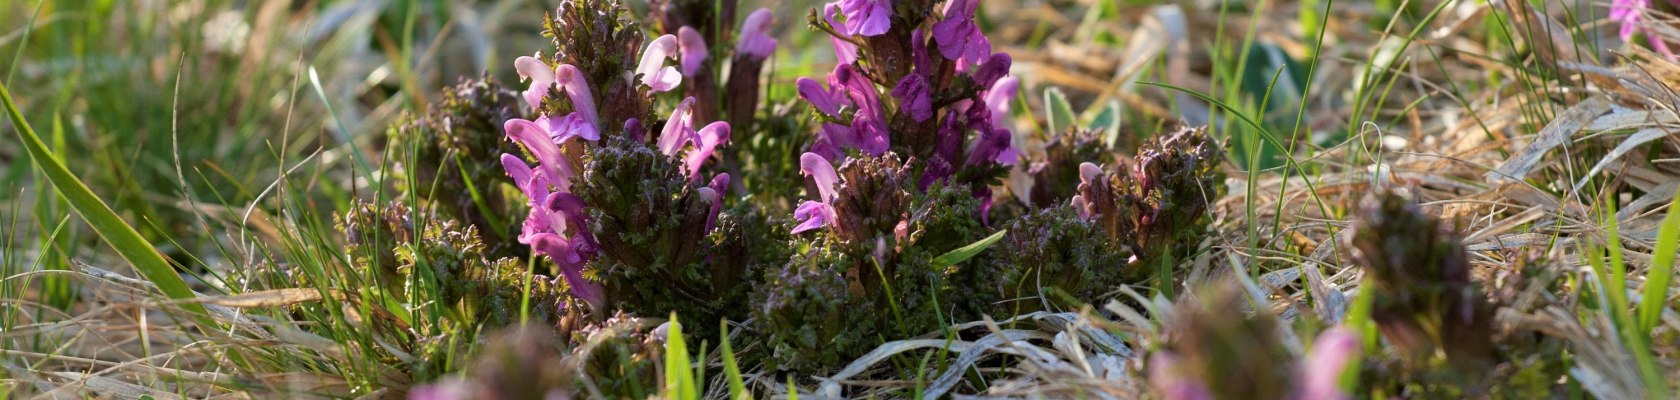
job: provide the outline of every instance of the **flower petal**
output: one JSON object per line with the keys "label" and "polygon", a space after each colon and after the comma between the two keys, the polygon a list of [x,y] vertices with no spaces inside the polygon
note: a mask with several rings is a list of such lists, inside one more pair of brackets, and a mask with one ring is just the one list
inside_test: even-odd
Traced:
{"label": "flower petal", "polygon": [[568,64],[560,64],[555,70],[556,82],[572,101],[573,109],[587,121],[592,129],[586,132],[579,132],[579,136],[590,141],[599,141],[599,130],[601,125],[592,91],[582,72],[575,66]]}
{"label": "flower petal", "polygon": [[534,108],[541,108],[541,102],[546,96],[550,88],[554,86],[556,80],[555,71],[551,69],[541,60],[540,52],[533,56],[522,56],[515,59],[515,68],[521,78],[530,79],[531,83],[527,90],[522,93],[528,105]]}
{"label": "flower petal", "polygon": [[705,40],[698,31],[688,26],[682,26],[678,32],[678,40],[680,51],[680,62],[682,75],[692,77],[700,71],[704,61],[710,56]]}
{"label": "flower petal", "polygon": [[687,97],[674,109],[670,118],[666,121],[657,143],[658,149],[664,154],[674,158],[691,138],[693,133],[692,126],[693,113],[692,109],[696,101],[695,97]]}
{"label": "flower petal", "polygon": [[833,214],[832,206],[823,202],[811,201],[805,201],[796,209],[794,215],[796,219],[802,222],[792,229],[791,233],[795,234],[827,226],[830,218]]}
{"label": "flower petal", "polygon": [[525,146],[539,161],[539,168],[561,192],[569,191],[570,180],[573,174],[569,164],[564,159],[558,146],[548,132],[541,126],[532,121],[520,119],[510,119],[504,125],[504,130],[511,139]]}
{"label": "flower petal", "polygon": [[691,138],[695,148],[685,155],[685,163],[688,175],[697,180],[700,167],[714,152],[720,146],[729,140],[731,131],[729,124],[720,120],[707,125],[701,129]]}
{"label": "flower petal", "polygon": [[743,22],[736,47],[737,53],[760,59],[766,58],[773,53],[777,45],[777,40],[768,35],[774,18],[773,14],[768,8],[759,8],[751,13]]}
{"label": "flower petal", "polygon": [[818,189],[821,200],[825,203],[832,202],[837,195],[835,186],[838,182],[838,177],[829,161],[818,154],[808,152],[801,155],[801,171],[812,178]]}
{"label": "flower petal", "polygon": [[650,42],[642,55],[635,73],[642,75],[641,82],[655,92],[669,91],[679,84],[682,78],[675,68],[665,66],[665,61],[676,56],[679,51],[678,39],[673,35],[663,35]]}

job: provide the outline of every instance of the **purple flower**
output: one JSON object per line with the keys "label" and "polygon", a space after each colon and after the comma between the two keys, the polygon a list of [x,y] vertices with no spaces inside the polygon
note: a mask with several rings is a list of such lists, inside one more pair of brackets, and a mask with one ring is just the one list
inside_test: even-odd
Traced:
{"label": "purple flower", "polygon": [[795,234],[824,227],[836,220],[836,213],[832,203],[837,196],[835,187],[838,182],[837,174],[828,160],[817,154],[808,152],[801,155],[801,169],[802,173],[811,177],[818,189],[820,201],[806,201],[800,204],[794,213],[794,217],[801,222],[791,232]]}
{"label": "purple flower", "polygon": [[1359,337],[1351,330],[1344,327],[1336,327],[1320,334],[1301,366],[1302,381],[1299,390],[1299,399],[1350,399],[1349,394],[1342,391],[1339,385],[1340,378],[1347,370],[1349,365],[1360,355],[1361,345]]}
{"label": "purple flower", "polygon": [[890,21],[893,11],[892,0],[840,0],[832,4],[838,4],[841,13],[846,17],[847,27],[843,32],[850,35],[873,36],[885,33],[890,27]]}
{"label": "purple flower", "polygon": [[824,88],[822,84],[813,79],[806,77],[801,77],[795,82],[799,95],[819,111],[831,117],[840,117],[840,107],[850,104],[850,100],[837,85],[833,85],[829,88]]}
{"label": "purple flower", "polygon": [[[850,64],[857,61],[857,46],[850,41],[837,37],[830,36],[830,40],[833,45],[838,64]],[[840,32],[849,32],[849,26],[847,22],[835,19],[835,17],[840,11],[840,6],[836,3],[828,3],[824,8],[824,17],[831,27]]]}
{"label": "purple flower", "polygon": [[777,40],[767,34],[773,22],[773,14],[768,8],[759,8],[750,14],[743,22],[736,47],[737,53],[760,59],[766,58],[773,53],[777,45]]}
{"label": "purple flower", "polygon": [[1642,12],[1650,7],[1650,0],[1613,0],[1609,14],[1609,18],[1618,21],[1622,24],[1619,33],[1622,40],[1626,41],[1631,40],[1636,31],[1641,29]]}
{"label": "purple flower", "polygon": [[996,162],[1003,165],[1014,165],[1018,157],[1018,152],[1012,145],[1012,133],[1005,129],[991,129],[981,132],[966,162],[970,166],[982,164],[986,162]]}
{"label": "purple flower", "polygon": [[917,30],[912,33],[912,57],[915,71],[905,76],[889,93],[901,100],[900,112],[909,112],[916,122],[924,122],[933,116],[933,108],[931,90],[927,76],[930,72],[931,62],[928,57],[924,38],[921,30]]}
{"label": "purple flower", "polygon": [[696,99],[691,96],[683,100],[674,111],[661,133],[657,144],[660,151],[670,157],[676,157],[688,144],[693,147],[683,158],[685,173],[697,181],[699,180],[699,168],[715,151],[720,146],[729,140],[731,129],[727,122],[719,121],[711,123],[696,131],[692,128],[693,120],[693,109]]}
{"label": "purple flower", "polygon": [[[1631,40],[1635,33],[1646,30],[1644,15],[1651,7],[1650,0],[1613,0],[1609,15],[1610,19],[1621,22],[1619,35],[1624,42]],[[1652,49],[1672,60],[1677,56],[1671,51],[1664,40],[1660,36],[1647,33],[1647,40]],[[1679,6],[1680,2],[1670,1]]]}
{"label": "purple flower", "polygon": [[710,56],[705,40],[698,31],[688,26],[682,26],[678,32],[678,45],[680,52],[680,62],[682,74],[691,77],[695,76],[703,66],[703,62]]}
{"label": "purple flower", "polygon": [[590,87],[583,73],[573,65],[561,64],[555,68],[556,83],[572,102],[575,114],[581,114],[582,118],[588,122],[591,129],[589,132],[581,133],[581,137],[591,141],[599,140],[600,121]]}
{"label": "purple flower", "polygon": [[905,76],[891,92],[893,96],[899,98],[902,102],[900,107],[901,112],[908,112],[916,122],[922,122],[932,117],[933,109],[931,91],[926,79],[920,73],[913,73]]}
{"label": "purple flower", "polygon": [[972,70],[971,77],[974,82],[980,87],[985,88],[990,88],[995,85],[998,80],[1006,75],[1012,65],[1012,58],[1006,53],[999,53],[993,54],[977,67]]}
{"label": "purple flower", "polygon": [[680,51],[677,38],[672,35],[663,35],[650,42],[642,54],[641,58],[635,73],[642,76],[641,82],[646,85],[654,92],[662,92],[671,90],[681,83],[682,75],[673,67],[665,66],[664,62],[668,59],[676,57]]}
{"label": "purple flower", "polygon": [[878,94],[873,83],[853,70],[849,65],[838,65],[830,77],[831,87],[844,88],[857,110],[854,114],[851,126],[859,150],[870,155],[879,155],[885,153],[889,147],[885,117]]}
{"label": "purple flower", "polygon": [[886,124],[878,96],[872,83],[852,70],[851,66],[842,64],[837,66],[829,77],[829,87],[825,89],[813,79],[802,78],[796,82],[799,94],[821,112],[831,118],[842,118],[842,107],[853,106],[857,109],[849,126],[826,121],[819,129],[818,139],[812,150],[824,156],[838,158],[844,149],[856,149],[869,155],[878,155],[886,152],[889,147]]}
{"label": "purple flower", "polygon": [[938,43],[940,51],[948,60],[965,60],[971,63],[981,63],[991,54],[990,43],[974,22],[974,16],[979,4],[979,0],[953,0],[947,8],[944,19],[934,24],[933,29],[934,38]]}
{"label": "purple flower", "polygon": [[726,173],[719,173],[712,178],[707,187],[703,188],[702,196],[708,196],[711,207],[706,224],[706,231],[711,232],[715,226],[716,219],[721,212],[723,207],[722,194],[726,193],[731,181],[730,175]]}
{"label": "purple flower", "polygon": [[1018,79],[1014,77],[1005,77],[996,81],[986,92],[983,96],[983,100],[990,113],[990,121],[992,125],[1003,125],[1009,118],[1010,106],[1016,95],[1018,87]]}

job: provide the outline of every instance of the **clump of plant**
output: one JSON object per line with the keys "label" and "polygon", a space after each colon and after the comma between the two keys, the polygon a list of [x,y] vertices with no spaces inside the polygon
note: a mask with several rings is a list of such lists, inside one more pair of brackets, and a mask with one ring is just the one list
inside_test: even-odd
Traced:
{"label": "clump of plant", "polygon": [[1485,390],[1486,371],[1497,362],[1494,343],[1493,309],[1477,283],[1471,280],[1471,267],[1465,250],[1452,226],[1423,213],[1413,201],[1395,192],[1385,191],[1368,197],[1363,201],[1348,244],[1355,262],[1366,273],[1361,289],[1373,295],[1371,318],[1397,358],[1377,367],[1401,386],[1437,395],[1470,395]]}
{"label": "clump of plant", "polygon": [[417,215],[399,203],[380,205],[359,201],[338,219],[338,229],[344,234],[350,262],[345,282],[369,282],[355,301],[384,303],[421,304],[419,314],[437,318],[396,318],[395,311],[372,305],[374,313],[364,317],[376,336],[406,357],[395,357],[409,377],[428,378],[446,371],[451,358],[470,344],[448,339],[451,334],[528,323],[542,326],[555,323],[566,301],[543,277],[529,275],[514,258],[489,259],[474,227],[449,220],[434,221],[426,215]]}
{"label": "clump of plant", "polygon": [[567,343],[549,329],[529,326],[497,334],[488,340],[459,375],[442,378],[436,382],[415,387],[408,391],[407,398],[416,400],[513,399],[539,400],[571,397],[577,391],[578,379],[575,363],[569,356]]}
{"label": "clump of plant", "polygon": [[955,296],[948,281],[955,268],[933,262],[937,256],[977,239],[985,230],[974,216],[980,205],[966,190],[939,185],[920,195],[910,177],[910,168],[890,152],[880,157],[850,159],[836,171],[825,158],[810,152],[801,157],[804,169],[816,187],[820,199],[804,202],[794,216],[802,222],[795,228],[794,255],[778,271],[769,273],[754,299],[753,314],[767,338],[774,368],[807,371],[836,365],[839,361],[860,355],[878,344],[880,335],[918,335],[940,327],[941,321],[927,316],[950,313],[940,307]]}
{"label": "clump of plant", "polygon": [[[501,156],[504,169],[526,195],[530,211],[518,240],[556,263],[565,286],[600,318],[618,309],[642,315],[665,315],[673,311],[700,320],[744,317],[746,291],[753,267],[771,262],[748,247],[781,242],[774,229],[745,229],[765,226],[757,221],[743,221],[742,216],[763,216],[747,202],[728,207],[725,195],[731,191],[731,177],[712,161],[731,142],[732,124],[718,120],[718,96],[695,97],[696,86],[716,85],[714,55],[699,32],[684,25],[644,43],[638,26],[625,17],[622,6],[610,0],[565,1],[547,25],[558,49],[553,58],[521,57],[514,62],[521,75],[531,81],[523,99],[539,115],[534,119],[510,119],[503,126],[508,137],[522,146],[529,158],[514,153]],[[769,26],[768,11],[761,10],[748,19],[734,53],[761,61],[776,47],[764,32]],[[730,31],[700,4],[660,5],[669,22],[694,23],[710,34]],[[659,112],[666,94],[690,91],[666,113]],[[757,109],[757,99],[730,105],[749,111]],[[640,59],[626,56],[640,49]],[[748,81],[757,86],[756,72]]]}
{"label": "clump of plant", "polygon": [[1339,386],[1341,377],[1360,353],[1359,337],[1346,328],[1332,328],[1317,336],[1309,353],[1300,359],[1287,348],[1278,320],[1267,309],[1256,308],[1236,283],[1227,281],[1222,285],[1205,288],[1194,296],[1187,296],[1168,314],[1162,347],[1149,357],[1147,364],[1148,383],[1159,397],[1170,399],[1252,398],[1263,399],[1339,399],[1350,397]]}
{"label": "clump of plant", "polygon": [[1035,311],[1074,307],[1096,298],[1126,282],[1123,267],[1129,253],[1108,242],[1106,235],[1094,224],[1081,216],[1072,207],[1063,205],[1039,210],[1015,219],[1005,226],[1007,233],[989,252],[992,256],[983,267],[970,268],[959,285],[974,293],[973,305],[978,312],[998,318],[1019,315]]}
{"label": "clump of plant", "polygon": [[1048,207],[1068,201],[1077,194],[1081,183],[1080,165],[1087,163],[1105,164],[1103,161],[1114,159],[1107,148],[1103,143],[1098,131],[1075,129],[1063,134],[1055,135],[1044,145],[1042,158],[1034,160],[1027,164],[1026,173],[1030,175],[1032,184],[1025,195],[1032,207]]}
{"label": "clump of plant", "polygon": [[1120,165],[1108,171],[1095,164],[1087,163],[1080,166],[1080,183],[1078,193],[1070,202],[1080,215],[1091,220],[1105,232],[1110,243],[1131,251],[1131,257],[1126,267],[1127,273],[1134,279],[1146,276],[1149,271],[1160,271],[1160,287],[1171,287],[1171,269],[1196,253],[1201,243],[1207,236],[1207,226],[1212,221],[1211,202],[1221,196],[1223,175],[1219,168],[1224,155],[1218,144],[1209,136],[1205,128],[1184,127],[1162,135],[1144,145],[1133,162]]}
{"label": "clump of plant", "polygon": [[519,257],[525,254],[514,240],[517,229],[502,216],[510,215],[516,205],[499,184],[504,174],[498,166],[499,155],[516,150],[505,138],[501,127],[506,120],[531,117],[518,108],[520,95],[487,75],[479,79],[462,79],[459,84],[444,88],[440,101],[433,103],[425,113],[413,116],[396,129],[391,143],[409,156],[403,160],[414,186],[412,193],[448,217],[468,223],[478,230],[487,249],[495,257]]}

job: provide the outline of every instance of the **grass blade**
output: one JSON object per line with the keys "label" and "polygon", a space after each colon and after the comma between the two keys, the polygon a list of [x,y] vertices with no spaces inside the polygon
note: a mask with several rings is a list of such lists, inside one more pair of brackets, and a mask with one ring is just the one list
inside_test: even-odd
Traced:
{"label": "grass blade", "polygon": [[1647,280],[1639,309],[1639,325],[1641,332],[1648,334],[1656,327],[1668,296],[1668,288],[1674,273],[1674,262],[1677,254],[1680,250],[1680,190],[1677,190],[1675,198],[1671,200],[1665,217],[1659,229],[1652,263],[1647,274]]}
{"label": "grass blade", "polygon": [[[78,214],[92,227],[94,231],[140,274],[158,287],[161,292],[172,299],[192,299],[196,297],[186,283],[163,256],[131,226],[126,223],[65,166],[45,145],[18,109],[7,86],[0,82],[0,97],[11,119],[13,128],[24,148],[52,185]],[[215,325],[201,304],[187,303],[179,306],[198,315],[198,326],[206,332],[214,332]]]}
{"label": "grass blade", "polygon": [[669,329],[667,335],[665,353],[665,384],[666,398],[685,400],[698,399],[699,395],[695,385],[695,381],[681,327],[676,314],[672,312]]}
{"label": "grass blade", "polygon": [[729,391],[729,399],[734,400],[751,400],[751,395],[745,389],[743,377],[735,359],[729,337],[728,326],[727,321],[720,321],[721,343],[722,360]]}
{"label": "grass blade", "polygon": [[990,236],[973,243],[951,251],[935,258],[932,262],[935,267],[940,268],[948,267],[964,261],[977,255],[997,242],[1007,233],[1007,229],[996,232]]}

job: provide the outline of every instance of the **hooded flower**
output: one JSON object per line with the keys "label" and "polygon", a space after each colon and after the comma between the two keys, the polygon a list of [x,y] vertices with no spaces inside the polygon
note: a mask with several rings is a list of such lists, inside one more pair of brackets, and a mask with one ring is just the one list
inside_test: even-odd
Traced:
{"label": "hooded flower", "polygon": [[[527,103],[535,109],[542,110],[542,104],[551,88],[560,90],[571,100],[574,113],[562,119],[577,117],[588,123],[585,130],[575,132],[582,138],[592,141],[599,139],[599,117],[596,110],[593,94],[583,74],[575,66],[568,64],[561,64],[550,70],[540,57],[539,53],[535,56],[524,56],[516,59],[515,66],[520,76],[531,80],[531,86],[522,93]],[[537,122],[546,124],[545,120],[552,119],[545,115],[539,118]]]}
{"label": "hooded flower", "polygon": [[[853,43],[840,37],[830,36],[830,40],[833,45],[838,64],[850,64],[857,61],[857,46]],[[834,29],[839,32],[849,32],[849,27],[856,24],[849,25],[848,22],[838,20],[834,17],[841,12],[838,3],[828,3],[824,8],[823,13],[825,21]]]}
{"label": "hooded flower", "polygon": [[907,75],[892,89],[891,94],[901,100],[900,112],[908,112],[916,122],[923,122],[933,117],[934,110],[928,76],[931,72],[931,61],[928,56],[924,36],[921,30],[917,30],[912,33],[912,58],[915,71]]}
{"label": "hooded flower", "polygon": [[801,155],[801,170],[803,174],[810,176],[818,189],[820,201],[804,201],[795,211],[794,217],[801,222],[791,232],[795,234],[814,229],[822,228],[834,222],[837,217],[832,204],[837,195],[835,187],[838,182],[838,177],[833,167],[828,160],[817,154],[808,152]]}
{"label": "hooded flower", "polygon": [[773,53],[778,43],[776,39],[768,35],[774,18],[773,14],[768,8],[760,8],[751,13],[742,24],[736,49],[737,54],[741,54],[760,59],[766,58]]}
{"label": "hooded flower", "polygon": [[947,8],[944,19],[933,26],[933,33],[942,55],[951,60],[965,60],[971,63],[981,63],[991,54],[990,43],[973,20],[980,0],[952,0]]}
{"label": "hooded flower", "polygon": [[708,48],[704,38],[698,31],[688,26],[684,26],[679,29],[677,37],[680,54],[680,62],[682,74],[691,77],[696,76],[702,67],[704,62],[709,56]]}
{"label": "hooded flower", "polygon": [[842,31],[850,35],[873,36],[883,34],[889,29],[893,10],[892,0],[840,0],[833,4],[838,4],[840,11],[846,18],[847,27]]}
{"label": "hooded flower", "polygon": [[710,123],[697,131],[693,129],[693,107],[697,99],[688,97],[680,103],[666,123],[658,139],[658,149],[667,156],[676,157],[687,146],[692,144],[693,148],[683,157],[685,173],[697,182],[700,178],[698,173],[701,166],[715,151],[720,146],[729,140],[731,130],[728,123],[720,121]]}
{"label": "hooded flower", "polygon": [[646,85],[654,92],[662,92],[671,90],[681,83],[682,75],[673,67],[665,66],[665,60],[675,58],[680,52],[679,40],[673,35],[663,35],[648,43],[643,53],[635,73],[642,76],[641,82]]}
{"label": "hooded flower", "polygon": [[856,149],[868,155],[880,155],[889,149],[886,124],[879,98],[872,83],[857,73],[848,65],[840,65],[829,75],[829,88],[823,88],[821,84],[809,78],[802,78],[796,83],[800,96],[812,104],[816,109],[832,119],[843,118],[843,107],[852,106],[855,110],[849,125],[826,121],[819,128],[817,143],[813,145],[812,151],[826,157],[840,157],[845,149]]}
{"label": "hooded flower", "polygon": [[589,255],[595,252],[594,239],[585,227],[582,201],[569,192],[575,172],[571,169],[571,161],[560,151],[560,145],[578,136],[576,131],[589,129],[581,117],[575,113],[550,126],[544,126],[536,122],[518,119],[509,120],[503,127],[509,138],[525,146],[539,161],[535,169],[513,154],[502,155],[503,167],[528,199],[531,210],[523,224],[519,241],[546,255],[560,265],[563,277],[575,296],[598,307],[604,298],[599,286],[582,277],[583,265]]}

